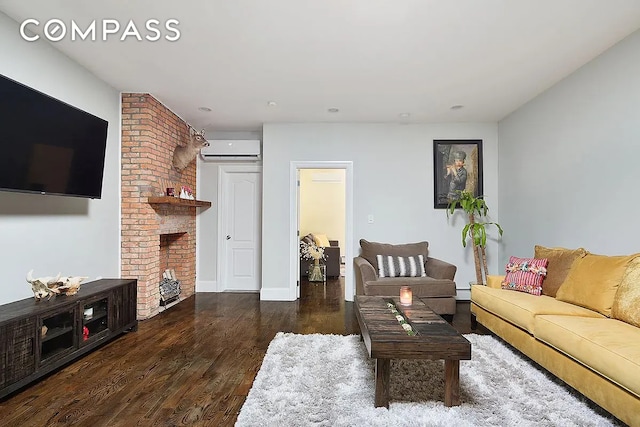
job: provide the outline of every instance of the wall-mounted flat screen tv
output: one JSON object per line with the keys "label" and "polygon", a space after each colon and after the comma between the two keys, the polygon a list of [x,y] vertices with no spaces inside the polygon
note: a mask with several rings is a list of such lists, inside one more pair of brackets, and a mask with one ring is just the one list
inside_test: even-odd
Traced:
{"label": "wall-mounted flat screen tv", "polygon": [[101,198],[108,122],[102,119],[26,86],[0,74],[0,190],[76,196],[91,198]]}

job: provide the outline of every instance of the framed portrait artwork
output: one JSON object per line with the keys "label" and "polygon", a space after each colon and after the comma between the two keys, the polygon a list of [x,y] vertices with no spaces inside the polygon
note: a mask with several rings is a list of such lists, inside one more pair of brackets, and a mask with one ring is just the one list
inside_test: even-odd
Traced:
{"label": "framed portrait artwork", "polygon": [[445,209],[450,201],[458,197],[457,191],[468,191],[476,197],[483,194],[482,145],[482,140],[434,140],[434,209]]}

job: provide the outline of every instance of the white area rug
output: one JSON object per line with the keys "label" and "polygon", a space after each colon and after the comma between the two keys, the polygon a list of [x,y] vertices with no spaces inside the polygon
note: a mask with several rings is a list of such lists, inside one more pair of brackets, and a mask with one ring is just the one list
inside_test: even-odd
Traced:
{"label": "white area rug", "polygon": [[442,361],[409,360],[392,361],[390,409],[374,407],[374,375],[373,364],[358,336],[323,335],[319,334],[303,335],[279,332],[270,344],[259,372],[238,417],[236,426],[527,426],[616,426],[616,420],[604,418],[493,337],[472,334],[465,335],[472,344],[472,360],[460,362],[461,406],[448,408],[444,406],[444,370]]}

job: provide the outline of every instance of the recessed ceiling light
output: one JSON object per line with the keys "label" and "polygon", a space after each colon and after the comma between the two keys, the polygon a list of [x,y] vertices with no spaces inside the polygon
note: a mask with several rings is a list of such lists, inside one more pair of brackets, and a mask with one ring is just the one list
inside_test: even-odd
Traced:
{"label": "recessed ceiling light", "polygon": [[202,106],[204,107],[199,107],[198,110],[204,112],[211,112],[212,110],[211,108],[207,107]]}
{"label": "recessed ceiling light", "polygon": [[458,110],[464,108],[464,106],[462,105],[456,104],[458,105],[454,105],[449,108],[452,110]]}
{"label": "recessed ceiling light", "polygon": [[268,105],[266,106],[273,107],[277,106],[277,102],[273,101],[268,101],[267,104]]}
{"label": "recessed ceiling light", "polygon": [[401,113],[400,112],[399,117],[403,118],[407,118],[410,117],[410,113],[408,113],[404,112],[406,113]]}
{"label": "recessed ceiling light", "polygon": [[327,111],[331,113],[335,113],[339,112],[339,109],[337,108],[329,108]]}

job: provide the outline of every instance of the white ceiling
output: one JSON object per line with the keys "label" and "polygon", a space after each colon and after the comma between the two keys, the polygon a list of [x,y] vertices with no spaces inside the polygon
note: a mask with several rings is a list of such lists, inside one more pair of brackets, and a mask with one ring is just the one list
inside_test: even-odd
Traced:
{"label": "white ceiling", "polygon": [[[152,34],[144,29],[147,19],[177,19],[180,38],[176,41],[138,41],[133,37],[120,41],[121,31],[106,41],[70,41],[68,37],[53,45],[119,91],[150,92],[193,126],[211,131],[259,130],[265,122],[437,122],[498,121],[640,27],[640,0],[207,0],[0,0],[0,10],[20,23],[27,18],[38,18],[42,24],[55,17],[71,26],[71,19],[85,29],[92,20],[117,19],[124,26],[132,18],[142,37]],[[197,110],[201,105],[213,109],[208,113]],[[268,101],[276,101],[277,105],[269,108]],[[337,113],[328,112],[328,108],[339,108]],[[452,105],[465,106],[453,111]]]}

